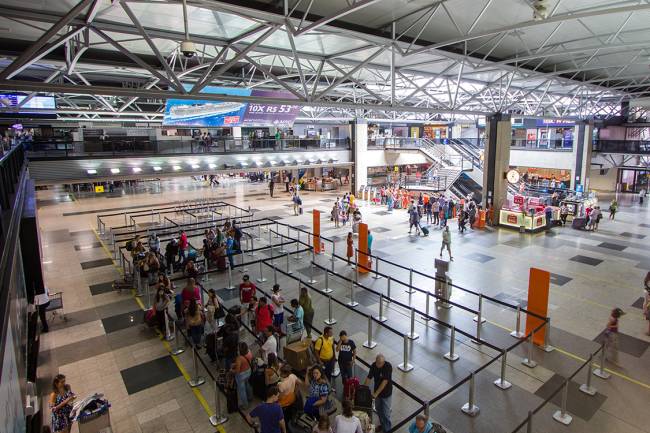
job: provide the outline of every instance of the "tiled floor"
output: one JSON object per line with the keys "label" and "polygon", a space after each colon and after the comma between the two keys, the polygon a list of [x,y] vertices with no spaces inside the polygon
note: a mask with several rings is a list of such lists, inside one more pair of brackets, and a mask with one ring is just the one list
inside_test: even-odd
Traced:
{"label": "tiled floor", "polygon": [[[514,387],[504,393],[492,384],[499,373],[499,362],[477,375],[477,404],[482,408],[478,418],[465,417],[459,409],[467,399],[467,384],[431,407],[431,414],[453,433],[507,433],[579,366],[579,361],[598,348],[598,340],[611,308],[619,305],[629,313],[621,320],[620,367],[608,366],[614,375],[609,381],[592,379],[599,392],[593,399],[576,391],[585,378],[584,370],[570,382],[568,408],[576,418],[568,428],[550,419],[559,402],[557,398],[536,415],[534,432],[650,432],[645,415],[650,397],[650,338],[644,335],[647,325],[637,307],[641,284],[649,262],[645,238],[650,232],[638,219],[649,216],[647,209],[628,204],[622,196],[616,222],[603,221],[598,232],[580,232],[567,228],[553,228],[553,236],[543,233],[531,236],[504,229],[458,233],[451,225],[456,258],[449,270],[454,283],[506,302],[526,305],[529,267],[539,267],[552,272],[549,309],[553,325],[550,343],[561,349],[547,354],[535,348],[534,356],[539,364],[533,371],[520,365],[521,357],[528,355],[523,345],[508,354],[507,375]],[[137,208],[200,197],[223,198],[244,207],[254,202],[260,213],[293,226],[311,227],[310,209],[317,207],[325,214],[336,195],[313,193],[304,199],[305,215],[294,216],[285,193],[278,191],[274,199],[268,198],[266,185],[247,185],[227,181],[215,191],[185,179],[164,184],[164,194],[115,195],[108,206],[103,198],[78,199],[74,202],[56,200],[62,191],[39,191],[39,218],[44,249],[43,260],[46,282],[52,291],[63,291],[68,322],[57,320],[42,338],[39,383],[44,391],[53,374],[63,372],[79,396],[98,390],[105,393],[113,405],[111,412],[115,432],[213,432],[207,418],[214,406],[212,384],[203,385],[195,392],[185,383],[193,365],[189,352],[170,358],[169,346],[141,324],[142,311],[130,293],[112,291],[111,282],[120,276],[90,228],[96,224],[95,211]],[[407,374],[394,369],[394,380],[418,396],[429,399],[465,377],[497,353],[490,349],[472,344],[467,337],[456,333],[456,351],[462,358],[452,365],[441,357],[449,350],[449,331],[417,316],[413,324],[420,338],[408,346],[415,369]],[[382,257],[431,275],[440,243],[440,231],[432,228],[429,238],[410,236],[404,211],[386,213],[380,207],[362,207],[362,213],[375,234],[374,251]],[[337,320],[336,331],[345,328],[356,341],[361,359],[371,360],[380,350],[394,366],[402,362],[403,337],[374,323],[378,348],[373,351],[360,347],[366,337],[367,320],[337,304],[332,311]],[[507,334],[514,326],[513,312],[485,300],[483,337],[501,348],[517,342]],[[423,311],[426,297],[420,292],[409,296],[397,282],[408,281],[408,272],[381,262],[380,271],[393,277],[392,298]],[[456,307],[446,311],[431,304],[430,314],[443,320],[452,320],[460,331],[475,331],[472,315]],[[409,330],[409,310],[392,304],[385,307],[388,324],[400,334]],[[355,287],[358,312],[377,314],[378,296]],[[393,420],[398,420],[418,407],[398,391],[393,400]],[[228,305],[236,301],[237,293],[225,290],[226,276],[215,274],[206,285],[215,288]],[[328,220],[321,223],[325,236],[338,239],[337,253],[341,255],[348,226],[336,230]],[[314,323],[320,328],[327,315],[327,298],[313,293],[316,315]],[[349,297],[349,284],[330,278],[335,297],[346,303]],[[229,433],[249,432],[237,414],[231,414],[224,430]],[[388,282],[361,275],[360,284],[386,294]],[[455,288],[451,300],[476,309],[476,298]],[[287,297],[294,297],[297,289],[296,281],[280,274],[279,279]],[[295,278],[309,276],[308,261],[290,261]],[[415,287],[434,290],[430,280],[416,275]],[[337,271],[352,276],[350,268],[337,263]],[[248,266],[252,279],[258,278],[258,266]],[[259,286],[268,292],[271,269],[264,269],[269,281]],[[317,288],[323,288],[323,275],[317,272]],[[275,261],[279,271],[284,269],[284,259]],[[329,263],[329,257],[318,256],[318,263]],[[256,248],[267,243],[263,235]],[[123,225],[119,217],[113,224]]]}

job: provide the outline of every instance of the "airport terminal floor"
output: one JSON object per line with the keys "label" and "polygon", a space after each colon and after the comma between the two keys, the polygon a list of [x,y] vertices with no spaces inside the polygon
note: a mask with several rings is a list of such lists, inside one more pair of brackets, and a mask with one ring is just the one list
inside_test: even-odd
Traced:
{"label": "airport terminal floor", "polygon": [[[448,273],[455,285],[503,302],[484,300],[478,325],[485,344],[479,344],[464,335],[477,327],[470,312],[455,306],[448,310],[429,303],[429,294],[405,292],[403,282],[414,276],[407,268],[419,271],[410,284],[433,294],[433,284],[421,275],[432,275],[441,244],[441,230],[431,226],[429,236],[410,235],[407,212],[360,202],[361,216],[373,234],[373,272],[358,274],[342,260],[331,261],[332,247],[326,242],[324,255],[312,256],[317,266],[310,268],[310,252],[303,252],[301,261],[294,257],[303,244],[290,243],[301,230],[312,231],[313,209],[322,211],[320,235],[336,242],[335,254],[344,256],[349,225],[336,229],[328,214],[341,191],[302,193],[304,213],[297,216],[284,185],[277,185],[272,199],[267,184],[227,178],[217,188],[189,178],[176,178],[92,197],[55,188],[37,191],[38,220],[43,251],[44,280],[51,293],[62,292],[65,317],[50,317],[49,332],[40,337],[39,379],[46,391],[54,375],[62,372],[77,396],[101,391],[110,402],[113,433],[158,432],[214,432],[208,417],[215,414],[215,389],[211,377],[218,377],[218,368],[201,349],[196,351],[201,360],[194,362],[189,344],[182,354],[171,355],[185,337],[167,341],[142,323],[148,296],[136,297],[133,290],[114,291],[113,282],[123,278],[122,262],[113,253],[108,228],[124,224],[123,217],[107,219],[105,232],[97,227],[97,215],[152,209],[152,218],[139,219],[138,229],[159,230],[153,216],[155,209],[199,199],[225,202],[253,212],[252,220],[276,221],[278,225],[241,224],[252,237],[228,279],[228,272],[212,272],[200,279],[204,288],[214,288],[227,308],[239,303],[237,291],[227,289],[230,284],[239,285],[244,270],[255,281],[263,274],[265,282],[256,283],[262,293],[270,295],[274,269],[254,260],[273,256],[277,280],[287,301],[298,296],[298,286],[309,285],[315,310],[314,327],[322,331],[324,319],[335,317],[334,336],[344,329],[357,344],[358,366],[355,373],[364,381],[368,365],[381,353],[393,367],[392,421],[394,426],[434,398],[465,379],[468,374],[501,355],[500,350],[518,342],[508,334],[516,328],[517,317],[510,305],[526,307],[530,267],[537,267],[552,273],[548,307],[551,329],[546,343],[556,349],[549,352],[523,343],[509,351],[503,371],[501,357],[472,377],[473,399],[481,412],[472,418],[460,410],[467,401],[470,383],[466,381],[430,405],[430,417],[451,433],[509,433],[517,429],[537,406],[559,389],[550,402],[534,413],[534,432],[650,432],[647,415],[650,396],[650,338],[642,312],[643,280],[649,268],[650,210],[631,195],[618,196],[620,209],[613,222],[605,216],[596,232],[576,231],[568,225],[531,235],[504,228],[489,228],[458,233],[455,220],[449,220],[453,258]],[[601,369],[600,346],[611,310],[617,306],[627,313],[620,318],[617,363],[606,361],[604,372],[612,376],[604,380],[582,367],[594,352],[594,368]],[[461,359],[452,363],[442,356],[450,350],[449,329],[413,311],[423,311],[456,323],[455,352]],[[236,411],[216,430],[229,433],[253,431]],[[382,310],[388,326],[371,321],[377,346],[372,349],[361,346],[368,338],[367,314],[377,315]],[[477,309],[478,297],[455,288],[450,301]],[[566,412],[574,418],[568,427],[552,418],[561,407],[566,388]],[[290,255],[269,253],[269,242],[285,243]],[[207,383],[193,388],[187,382],[195,377],[195,364]],[[503,390],[493,384],[503,372],[513,387]],[[413,368],[409,373],[398,369],[406,350]],[[202,245],[202,230],[189,233],[191,245]],[[577,390],[588,381],[597,393],[592,396]],[[258,349],[251,334],[243,329],[239,337]],[[333,290],[334,303],[320,292],[326,285]],[[391,294],[390,278],[373,278],[374,270],[394,278]],[[334,381],[338,400],[343,390],[340,377]],[[398,335],[410,331],[420,335],[413,341]],[[186,284],[183,277],[173,278],[178,291]],[[351,290],[358,307],[346,308]],[[537,364],[533,369],[521,363],[532,358]],[[226,413],[226,401],[221,396],[220,413]],[[168,239],[161,236],[161,251]],[[600,196],[601,204],[612,198]],[[256,257],[246,253],[255,248]],[[409,422],[398,431],[407,431]]]}

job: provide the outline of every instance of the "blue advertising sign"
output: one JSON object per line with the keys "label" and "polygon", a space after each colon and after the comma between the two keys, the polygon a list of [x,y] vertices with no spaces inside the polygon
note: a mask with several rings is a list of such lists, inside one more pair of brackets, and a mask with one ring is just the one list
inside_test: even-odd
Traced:
{"label": "blue advertising sign", "polygon": [[[217,127],[224,126],[292,126],[300,110],[299,106],[291,105],[246,103],[242,102],[225,102],[219,101],[167,99],[162,125],[177,126]],[[208,86],[202,92],[206,93],[245,96],[250,96],[288,98],[295,98],[295,96],[287,92],[239,88],[212,87]],[[191,87],[189,84],[184,86],[188,91]]]}
{"label": "blue advertising sign", "polygon": [[537,119],[536,123],[537,127],[569,127],[575,125],[575,121],[571,120],[563,119]]}

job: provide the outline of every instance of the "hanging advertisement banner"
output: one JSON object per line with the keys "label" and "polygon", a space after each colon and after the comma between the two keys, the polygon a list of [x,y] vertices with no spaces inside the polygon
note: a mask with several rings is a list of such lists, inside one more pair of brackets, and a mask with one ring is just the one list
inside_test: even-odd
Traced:
{"label": "hanging advertisement banner", "polygon": [[[292,126],[300,110],[299,106],[283,104],[263,104],[239,102],[229,102],[195,99],[197,100],[167,99],[164,113],[163,125],[170,126],[220,127],[243,126],[269,126],[288,127]],[[276,91],[267,91],[255,89],[216,87],[208,86],[202,90],[202,93],[242,96],[255,96],[269,98],[295,99],[295,95],[288,92]],[[191,85],[184,85],[186,90],[191,90]]]}

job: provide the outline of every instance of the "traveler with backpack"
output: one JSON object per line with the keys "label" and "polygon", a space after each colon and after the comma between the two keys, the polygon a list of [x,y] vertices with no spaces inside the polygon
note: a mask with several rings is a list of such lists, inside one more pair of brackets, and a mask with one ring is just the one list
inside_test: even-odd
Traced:
{"label": "traveler with backpack", "polygon": [[382,430],[386,432],[392,429],[391,414],[392,380],[392,365],[386,361],[384,355],[378,354],[375,361],[371,366],[367,377],[363,384],[367,386],[373,380],[374,388],[372,395],[375,401],[375,409],[379,418]]}
{"label": "traveler with backpack", "polygon": [[326,326],[324,329],[323,334],[317,338],[314,344],[315,352],[323,366],[323,372],[327,378],[327,380],[331,382],[336,360],[334,347],[333,330],[331,326]]}

